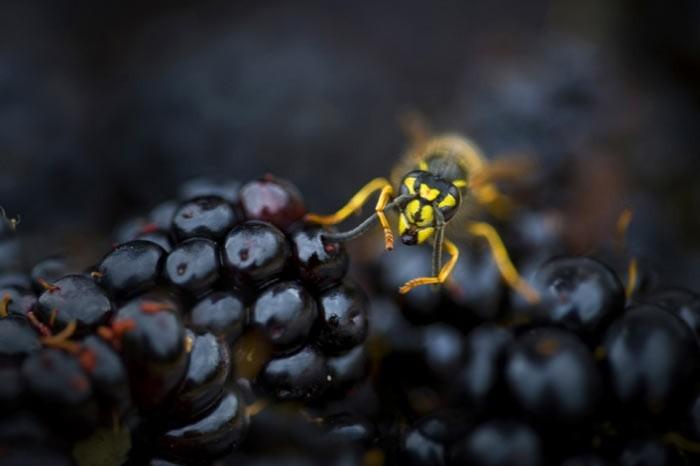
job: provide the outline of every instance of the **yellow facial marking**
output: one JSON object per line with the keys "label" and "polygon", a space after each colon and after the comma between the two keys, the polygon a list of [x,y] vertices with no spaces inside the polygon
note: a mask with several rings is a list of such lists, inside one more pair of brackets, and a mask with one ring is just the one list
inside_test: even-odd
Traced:
{"label": "yellow facial marking", "polygon": [[434,223],[434,211],[433,207],[429,205],[426,205],[421,208],[421,221],[417,222],[417,226],[421,227],[432,226]]}
{"label": "yellow facial marking", "polygon": [[404,181],[404,185],[406,186],[409,191],[410,194],[414,195],[415,193],[415,184],[416,178],[414,177],[407,177]]}
{"label": "yellow facial marking", "polygon": [[457,188],[463,188],[467,186],[467,181],[465,180],[459,179],[461,180],[456,180],[452,182]]}
{"label": "yellow facial marking", "polygon": [[424,243],[427,240],[432,236],[434,232],[434,228],[431,227],[427,228],[423,228],[417,231],[417,243],[420,244]]}
{"label": "yellow facial marking", "polygon": [[427,171],[428,170],[428,166],[427,162],[424,161],[420,161],[419,164],[419,169],[423,171]]}
{"label": "yellow facial marking", "polygon": [[406,205],[405,211],[409,221],[413,222],[415,219],[421,206],[421,204],[419,200],[415,199],[411,201]]}
{"label": "yellow facial marking", "polygon": [[408,222],[405,215],[404,214],[400,214],[399,219],[399,225],[398,229],[399,231],[399,235],[403,235],[409,228]]}
{"label": "yellow facial marking", "polygon": [[447,194],[443,200],[438,204],[438,207],[442,208],[449,207],[454,207],[456,204],[456,199],[453,195],[449,194]]}
{"label": "yellow facial marking", "polygon": [[431,188],[426,184],[421,184],[420,187],[420,196],[424,199],[428,201],[432,201],[434,200],[439,196],[440,192],[439,190],[432,188]]}

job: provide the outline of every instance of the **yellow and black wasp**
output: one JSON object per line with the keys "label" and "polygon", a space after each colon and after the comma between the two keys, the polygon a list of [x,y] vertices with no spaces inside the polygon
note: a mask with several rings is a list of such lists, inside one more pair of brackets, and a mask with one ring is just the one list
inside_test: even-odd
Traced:
{"label": "yellow and black wasp", "polygon": [[[442,284],[448,279],[458,259],[459,251],[457,245],[445,236],[447,226],[456,224],[472,235],[483,238],[487,241],[499,270],[505,282],[531,302],[538,301],[538,294],[522,278],[515,268],[499,235],[490,223],[469,220],[476,207],[485,207],[493,211],[503,211],[508,204],[507,198],[500,193],[493,181],[505,173],[516,171],[507,163],[489,163],[475,144],[458,135],[444,135],[435,137],[416,137],[412,146],[400,164],[394,169],[390,178],[375,178],[358,191],[340,210],[330,215],[307,214],[307,220],[323,225],[337,225],[359,210],[375,192],[379,192],[374,213],[353,229],[343,232],[325,234],[329,240],[347,241],[366,233],[377,220],[383,229],[386,249],[393,250],[394,236],[386,211],[396,210],[398,214],[398,232],[400,240],[407,245],[419,245],[433,240],[432,276],[414,278],[400,287],[399,292],[403,294],[419,286]],[[443,264],[443,250],[449,254],[449,260]]]}

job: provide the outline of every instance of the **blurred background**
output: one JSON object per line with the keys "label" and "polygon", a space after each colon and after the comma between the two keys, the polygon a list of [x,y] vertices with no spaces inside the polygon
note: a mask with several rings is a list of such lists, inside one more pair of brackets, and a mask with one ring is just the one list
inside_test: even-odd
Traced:
{"label": "blurred background", "polygon": [[436,131],[455,131],[472,137],[491,156],[526,153],[538,161],[540,204],[566,208],[570,218],[589,225],[628,205],[636,210],[631,235],[676,283],[694,287],[700,260],[700,183],[700,1],[677,0],[672,7],[660,0],[523,1],[518,0],[345,2],[341,1],[99,1],[1,0],[0,5],[0,203],[11,216],[21,214],[22,230],[60,244],[84,245],[96,238],[106,241],[116,224],[175,194],[182,181],[200,176],[248,179],[270,172],[289,178],[301,188],[311,209],[326,212],[340,205],[369,178],[387,174],[407,144],[398,119],[407,112],[419,111]]}

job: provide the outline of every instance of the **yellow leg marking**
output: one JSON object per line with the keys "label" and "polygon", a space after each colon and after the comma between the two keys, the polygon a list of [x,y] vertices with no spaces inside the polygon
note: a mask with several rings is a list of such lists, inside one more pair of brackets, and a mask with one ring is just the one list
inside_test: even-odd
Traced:
{"label": "yellow leg marking", "polygon": [[393,189],[391,185],[387,185],[383,187],[375,207],[375,211],[384,232],[385,244],[385,248],[389,251],[393,250],[394,244],[394,236],[387,218],[384,212],[385,209],[390,200],[393,193]]}
{"label": "yellow leg marking", "polygon": [[305,218],[307,221],[317,223],[323,225],[335,225],[341,223],[351,215],[360,209],[367,201],[370,196],[377,191],[382,190],[386,187],[391,187],[391,183],[385,178],[375,178],[358,191],[345,206],[333,214],[329,215],[319,215],[311,213],[306,215]]}
{"label": "yellow leg marking", "polygon": [[399,292],[401,294],[405,294],[418,286],[442,284],[446,281],[452,272],[457,262],[459,255],[459,251],[456,245],[451,241],[445,238],[443,245],[444,248],[451,256],[449,260],[442,268],[436,277],[420,277],[410,280],[400,287]]}
{"label": "yellow leg marking", "polygon": [[508,285],[522,295],[526,300],[532,304],[539,302],[539,295],[520,275],[511,260],[504,244],[498,233],[490,224],[482,222],[475,222],[468,225],[468,230],[472,235],[483,237],[488,243],[501,276]]}
{"label": "yellow leg marking", "polygon": [[625,288],[625,295],[628,300],[631,298],[638,284],[638,275],[639,277],[638,268],[638,263],[636,258],[632,258],[629,263],[628,268],[627,282]]}

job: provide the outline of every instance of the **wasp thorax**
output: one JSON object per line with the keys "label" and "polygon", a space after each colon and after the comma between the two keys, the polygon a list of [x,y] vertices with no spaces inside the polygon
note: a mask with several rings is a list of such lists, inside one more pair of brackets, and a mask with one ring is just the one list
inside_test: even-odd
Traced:
{"label": "wasp thorax", "polygon": [[452,183],[425,171],[413,171],[406,175],[401,182],[400,194],[407,199],[400,205],[401,211],[399,222],[399,232],[402,242],[409,245],[422,243],[432,237],[436,229],[450,220],[456,213],[461,201],[461,195],[459,189]]}

